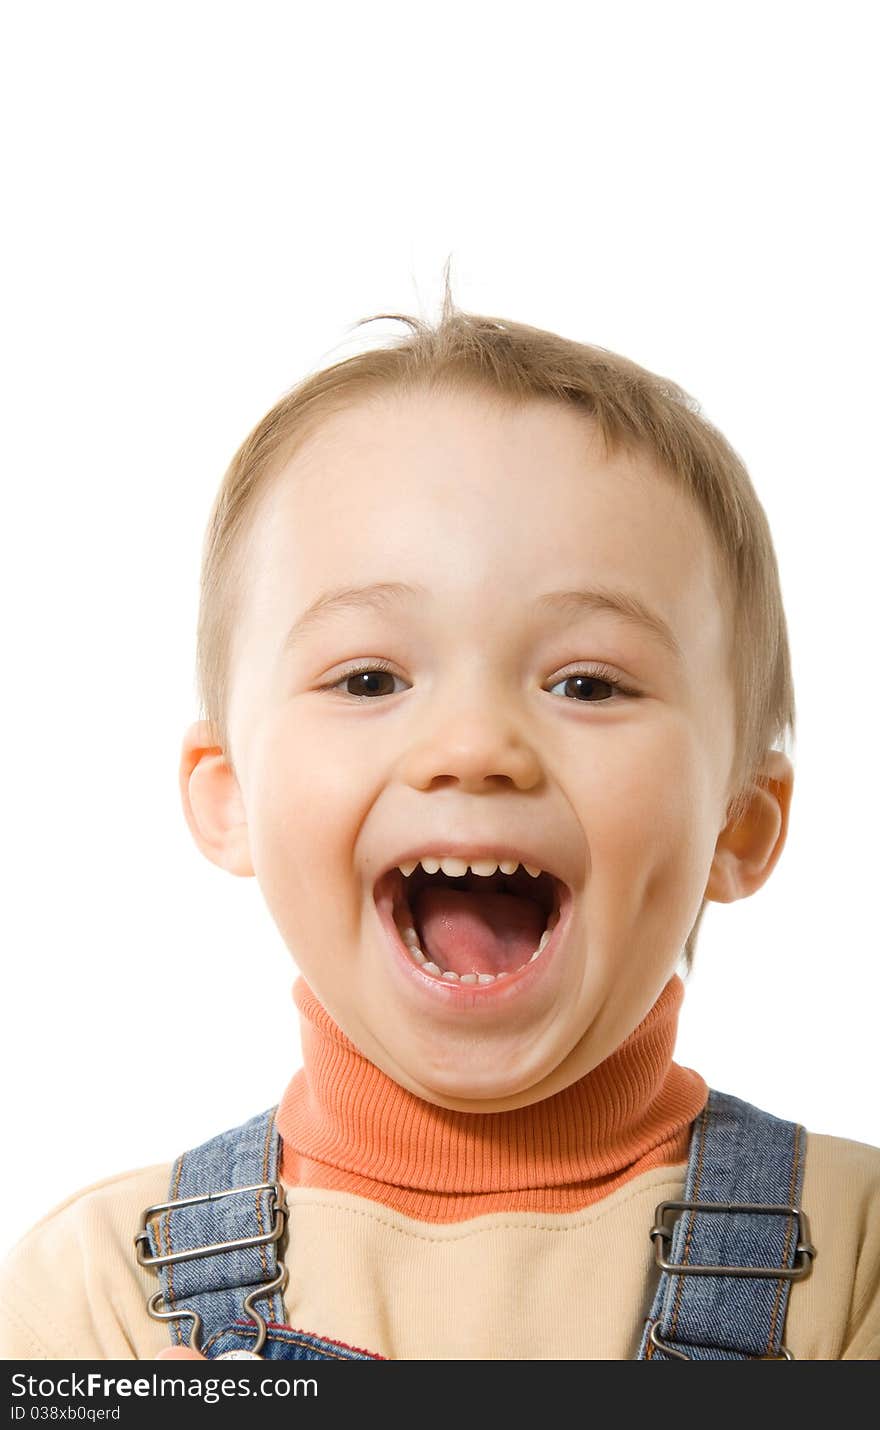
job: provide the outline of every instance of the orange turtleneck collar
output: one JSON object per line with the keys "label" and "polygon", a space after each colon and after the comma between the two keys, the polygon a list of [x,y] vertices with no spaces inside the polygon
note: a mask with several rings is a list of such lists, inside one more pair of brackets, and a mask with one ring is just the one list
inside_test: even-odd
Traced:
{"label": "orange turtleneck collar", "polygon": [[301,977],[292,990],[300,1014],[304,1065],[289,1083],[276,1114],[283,1143],[281,1176],[288,1185],[340,1190],[372,1199],[409,1216],[433,1222],[451,1222],[498,1211],[570,1212],[595,1202],[649,1168],[687,1161],[691,1125],[708,1098],[708,1086],[700,1075],[671,1061],[685,985],[677,974],[670,979],[646,1017],[603,1063],[562,1091],[524,1108],[492,1113],[465,1113],[438,1107],[403,1088],[361,1054],[325,1011]]}

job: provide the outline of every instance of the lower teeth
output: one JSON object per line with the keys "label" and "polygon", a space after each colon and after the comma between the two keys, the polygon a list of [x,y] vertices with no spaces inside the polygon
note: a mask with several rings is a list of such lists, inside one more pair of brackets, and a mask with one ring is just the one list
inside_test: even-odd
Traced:
{"label": "lower teeth", "polygon": [[487,985],[521,970],[537,959],[549,940],[559,920],[559,910],[551,914],[537,949],[526,962],[515,969],[501,971],[496,974],[491,974],[472,972],[460,975],[452,970],[443,970],[435,963],[429,960],[419,946],[417,931],[410,926],[402,927],[395,921],[403,943],[414,962],[424,973],[444,981]]}

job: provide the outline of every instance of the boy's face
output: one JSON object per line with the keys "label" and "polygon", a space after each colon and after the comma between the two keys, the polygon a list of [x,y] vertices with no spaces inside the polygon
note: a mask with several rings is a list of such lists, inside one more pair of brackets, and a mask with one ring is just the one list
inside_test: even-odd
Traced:
{"label": "boy's face", "polygon": [[[695,507],[645,456],[606,458],[589,417],[552,402],[507,408],[481,395],[387,396],[328,419],[273,483],[257,515],[247,555],[248,589],[237,639],[229,722],[237,783],[216,751],[204,765],[203,814],[212,808],[218,832],[209,856],[238,874],[255,873],[266,902],[305,979],[333,1019],[369,1059],[417,1095],[447,1107],[485,1112],[527,1104],[561,1089],[603,1061],[644,1018],[674,971],[705,892],[725,814],[733,746],[733,697],[728,674],[728,626],[710,538]],[[487,844],[511,850],[565,882],[571,895],[556,937],[526,972],[476,984],[429,977],[403,952],[381,918],[373,893],[379,875],[416,852],[481,851]],[[540,604],[549,592],[601,588],[636,598],[668,625],[679,655],[643,625],[606,609]],[[412,584],[419,593],[326,614],[286,645],[291,625],[326,591],[381,583]],[[619,694],[594,674],[600,663],[636,695]],[[349,677],[357,665],[373,671],[381,659],[391,673]],[[433,923],[442,932],[444,903]]]}

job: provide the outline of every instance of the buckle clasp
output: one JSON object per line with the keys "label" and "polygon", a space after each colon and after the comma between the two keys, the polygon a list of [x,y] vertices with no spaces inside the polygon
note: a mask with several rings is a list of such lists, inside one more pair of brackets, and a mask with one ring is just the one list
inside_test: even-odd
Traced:
{"label": "buckle clasp", "polygon": [[[261,1352],[267,1337],[267,1322],[253,1304],[255,1300],[270,1296],[277,1290],[283,1294],[288,1280],[288,1269],[282,1265],[280,1272],[271,1282],[258,1284],[244,1299],[243,1308],[257,1326],[257,1334],[252,1350],[224,1352],[216,1359],[262,1359]],[[191,1319],[193,1324],[189,1345],[194,1350],[203,1355],[201,1344],[202,1321],[198,1312],[192,1309],[182,1308],[176,1311],[167,1310],[162,1307],[163,1293],[160,1291],[150,1298],[147,1304],[147,1310],[152,1319],[163,1321],[181,1319]]]}
{"label": "buckle clasp", "polygon": [[[208,1256],[276,1243],[282,1238],[288,1213],[285,1191],[281,1183],[276,1181],[237,1187],[152,1205],[145,1209],[141,1218],[141,1228],[134,1238],[139,1265],[149,1268],[156,1268]],[[273,1226],[267,1233],[208,1244],[165,1255],[150,1255],[148,1224],[156,1215],[184,1207],[210,1203],[233,1195],[270,1192],[270,1209],[273,1213]],[[260,1359],[267,1332],[267,1322],[254,1306],[255,1301],[272,1295],[277,1289],[283,1294],[288,1278],[287,1268],[282,1265],[273,1280],[256,1284],[243,1301],[243,1309],[258,1327],[253,1350],[224,1353],[219,1359],[236,1358]],[[193,1322],[189,1345],[201,1354],[202,1321],[197,1311],[182,1307],[177,1310],[164,1309],[162,1291],[148,1299],[147,1310],[152,1318],[160,1321],[189,1319]]]}
{"label": "buckle clasp", "polygon": [[[661,1339],[657,1329],[659,1322],[659,1318],[651,1322],[649,1337],[650,1341],[668,1356],[675,1359],[692,1362],[694,1358],[675,1348]],[[778,1354],[766,1354],[755,1357],[746,1357],[747,1359],[760,1360],[795,1360],[794,1354],[783,1344]]]}
{"label": "buckle clasp", "polygon": [[[284,1190],[281,1182],[265,1182],[152,1205],[142,1212],[141,1229],[134,1238],[139,1264],[144,1267],[156,1267],[178,1263],[203,1256],[260,1246],[276,1242],[281,1238],[288,1212]],[[146,1228],[150,1220],[159,1213],[184,1207],[213,1202],[229,1196],[245,1193],[268,1191],[274,1195],[274,1219],[272,1229],[266,1234],[209,1244],[163,1256],[148,1254],[149,1234]]]}
{"label": "buckle clasp", "polygon": [[[757,1204],[687,1201],[665,1201],[655,1209],[655,1224],[649,1234],[655,1244],[655,1262],[663,1271],[678,1275],[724,1275],[797,1281],[809,1275],[816,1249],[809,1240],[809,1228],[806,1216],[802,1209],[793,1205]],[[749,1212],[757,1214],[777,1214],[797,1217],[797,1235],[796,1256],[800,1258],[794,1267],[704,1266],[670,1262],[663,1258],[663,1243],[672,1239],[673,1230],[665,1225],[666,1213],[675,1210],[692,1210],[704,1212]]]}

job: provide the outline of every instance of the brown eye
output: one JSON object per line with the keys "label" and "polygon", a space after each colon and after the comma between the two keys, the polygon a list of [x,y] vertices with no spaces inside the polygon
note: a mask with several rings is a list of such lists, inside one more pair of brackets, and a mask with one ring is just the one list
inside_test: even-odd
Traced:
{"label": "brown eye", "polygon": [[348,671],[338,680],[322,688],[352,699],[362,700],[395,693],[393,685],[396,678],[392,670],[383,662],[374,662],[369,665],[364,665]]}
{"label": "brown eye", "polygon": [[395,677],[388,671],[376,669],[350,672],[343,679],[346,689],[345,693],[356,697],[389,694],[395,693],[393,688]]}
{"label": "brown eye", "polygon": [[[564,681],[559,682],[564,688],[565,696],[571,696],[582,703],[595,703],[594,697],[598,694],[599,699],[603,698],[603,690],[613,692],[617,687],[617,683],[589,675],[569,675]],[[610,698],[605,694],[604,699]]]}
{"label": "brown eye", "polygon": [[569,703],[596,704],[608,703],[615,695],[634,696],[638,693],[624,685],[608,667],[601,666],[594,669],[571,672],[549,688],[551,692],[559,685],[563,688],[564,696],[569,699]]}

